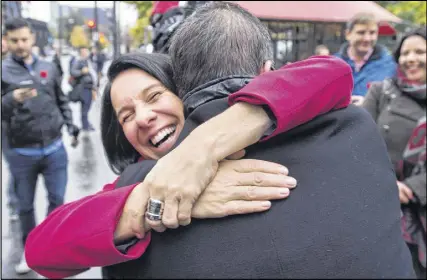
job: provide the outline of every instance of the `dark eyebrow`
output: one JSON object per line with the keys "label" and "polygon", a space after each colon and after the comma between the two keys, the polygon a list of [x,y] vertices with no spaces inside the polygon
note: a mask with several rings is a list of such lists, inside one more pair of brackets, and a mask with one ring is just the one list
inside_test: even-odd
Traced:
{"label": "dark eyebrow", "polygon": [[[154,88],[159,87],[165,88],[164,87],[161,83],[156,83],[149,86],[143,90],[139,93],[139,96],[143,96],[148,94],[148,92]],[[117,113],[117,117],[119,117],[121,113],[125,110],[129,108],[129,105],[124,105],[119,109]]]}

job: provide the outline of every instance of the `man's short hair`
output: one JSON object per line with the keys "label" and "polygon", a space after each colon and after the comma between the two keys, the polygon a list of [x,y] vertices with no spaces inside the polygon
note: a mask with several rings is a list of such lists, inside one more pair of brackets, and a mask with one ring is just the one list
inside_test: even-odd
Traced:
{"label": "man's short hair", "polygon": [[89,47],[85,46],[80,46],[82,47],[78,47],[78,51],[80,52],[84,49],[90,50],[89,49]]}
{"label": "man's short hair", "polygon": [[10,18],[12,19],[8,19],[5,24],[5,32],[13,31],[26,27],[32,32],[32,28],[30,23],[26,20],[22,18]]}
{"label": "man's short hair", "polygon": [[365,12],[363,12],[355,15],[348,21],[346,27],[349,32],[351,32],[353,29],[355,25],[360,24],[365,24],[363,25],[372,24],[370,23],[378,24],[378,22],[374,14]]}
{"label": "man's short hair", "polygon": [[210,81],[232,75],[247,75],[254,76],[259,74],[266,60],[273,60],[272,41],[267,28],[254,16],[235,3],[214,1],[196,9],[192,15],[185,19],[172,38],[169,51],[172,61],[175,81],[180,97],[197,87]]}

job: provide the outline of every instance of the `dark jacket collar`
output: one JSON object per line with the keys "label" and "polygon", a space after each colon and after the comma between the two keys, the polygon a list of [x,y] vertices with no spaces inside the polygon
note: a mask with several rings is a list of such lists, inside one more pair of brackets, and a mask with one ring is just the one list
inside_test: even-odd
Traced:
{"label": "dark jacket collar", "polygon": [[199,106],[213,100],[223,98],[239,90],[247,84],[254,78],[253,76],[239,75],[234,75],[216,79],[202,85],[196,88],[184,95],[183,100],[185,111],[185,115],[186,117],[194,110]]}
{"label": "dark jacket collar", "polygon": [[[385,50],[385,48],[379,44],[376,44],[374,48],[373,52],[369,59],[370,60],[377,60],[381,58],[384,54]],[[349,43],[347,42],[342,45],[338,53],[345,59],[347,60],[349,59],[348,54]]]}
{"label": "dark jacket collar", "polygon": [[[12,61],[26,68],[27,68],[25,63],[23,59],[21,58],[19,58],[13,55],[11,55],[9,56]],[[38,62],[38,57],[36,55],[32,54],[31,54],[33,58],[33,63],[30,65],[33,66]]]}

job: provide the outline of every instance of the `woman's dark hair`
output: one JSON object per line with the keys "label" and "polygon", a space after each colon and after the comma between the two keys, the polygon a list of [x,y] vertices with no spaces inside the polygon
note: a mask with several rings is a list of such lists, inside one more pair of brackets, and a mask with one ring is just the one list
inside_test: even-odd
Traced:
{"label": "woman's dark hair", "polygon": [[150,54],[146,53],[129,53],[119,57],[112,62],[107,74],[109,81],[105,88],[102,100],[101,115],[101,137],[105,152],[110,166],[114,173],[119,174],[129,165],[136,162],[141,156],[128,141],[118,120],[114,109],[112,105],[111,96],[111,86],[117,76],[128,69],[139,69],[145,72],[161,82],[167,89],[174,93],[176,92],[175,85],[173,81],[171,64],[169,56],[162,54],[154,53]]}
{"label": "woman's dark hair", "polygon": [[397,64],[398,63],[399,63],[400,54],[403,43],[406,39],[412,36],[420,36],[426,39],[426,32],[425,28],[419,28],[408,32],[403,35],[398,44],[394,52],[394,58]]}

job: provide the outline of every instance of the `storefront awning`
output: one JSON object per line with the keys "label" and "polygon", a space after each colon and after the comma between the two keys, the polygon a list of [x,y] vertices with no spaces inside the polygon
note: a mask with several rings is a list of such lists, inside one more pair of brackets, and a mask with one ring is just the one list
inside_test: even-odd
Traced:
{"label": "storefront awning", "polygon": [[329,22],[346,22],[352,18],[356,13],[365,12],[373,13],[379,21],[400,23],[402,20],[372,1],[230,1],[238,4],[256,16],[261,19],[268,19],[302,21]]}

